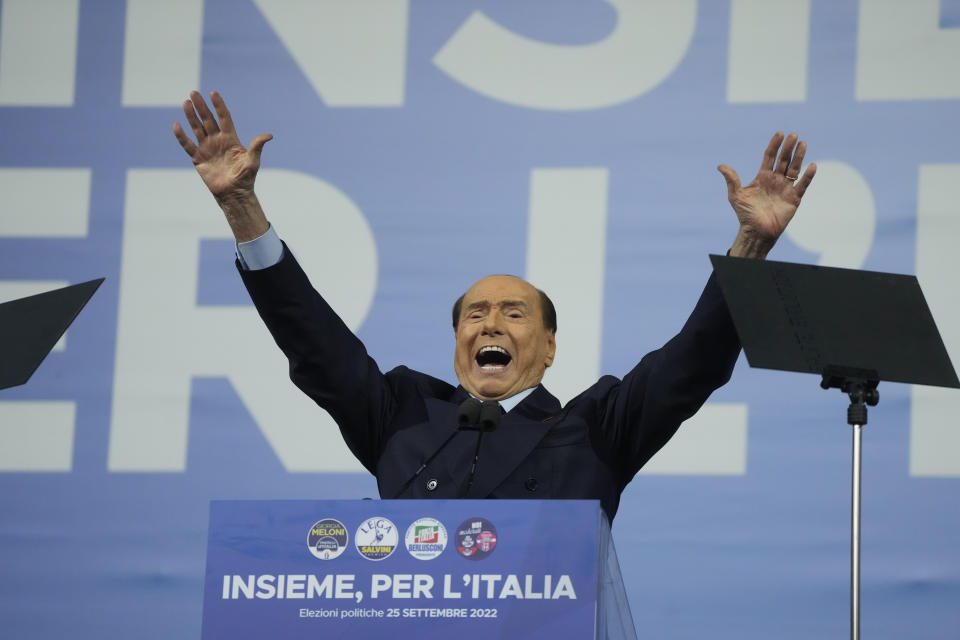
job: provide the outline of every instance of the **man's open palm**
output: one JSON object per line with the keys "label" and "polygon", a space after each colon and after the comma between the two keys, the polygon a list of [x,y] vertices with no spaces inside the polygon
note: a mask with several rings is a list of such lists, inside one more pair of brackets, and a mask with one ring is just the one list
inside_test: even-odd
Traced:
{"label": "man's open palm", "polygon": [[189,156],[202,179],[210,191],[218,200],[252,193],[256,174],[260,165],[260,157],[264,144],[273,137],[269,134],[260,134],[251,141],[249,148],[244,148],[237,135],[230,114],[221,96],[216,92],[211,92],[211,101],[217,113],[216,119],[199,92],[194,91],[183,105],[184,113],[196,138],[196,144],[189,138],[179,123],[175,123],[173,129],[175,137]]}
{"label": "man's open palm", "polygon": [[773,244],[782,233],[796,212],[802,198],[816,171],[816,165],[811,163],[802,176],[798,176],[806,150],[806,142],[798,140],[798,136],[792,133],[784,139],[784,134],[778,131],[771,139],[764,153],[760,169],[752,182],[745,186],[741,186],[739,175],[728,165],[721,165],[717,168],[727,181],[728,199],[738,218],[742,231],[754,237],[760,242]]}

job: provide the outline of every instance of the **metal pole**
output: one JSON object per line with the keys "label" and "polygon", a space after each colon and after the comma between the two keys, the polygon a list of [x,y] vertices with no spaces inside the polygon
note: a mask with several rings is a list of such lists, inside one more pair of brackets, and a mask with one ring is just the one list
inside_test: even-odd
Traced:
{"label": "metal pole", "polygon": [[851,536],[851,640],[859,640],[860,636],[860,540],[861,508],[861,446],[862,424],[853,424],[852,483]]}
{"label": "metal pole", "polygon": [[851,521],[851,569],[850,592],[850,635],[853,640],[860,640],[860,554],[861,520],[861,468],[862,452],[861,447],[862,427],[867,424],[867,406],[875,406],[879,403],[878,380],[824,373],[821,383],[822,388],[839,388],[850,397],[850,404],[847,410],[847,423],[853,427],[852,458]]}

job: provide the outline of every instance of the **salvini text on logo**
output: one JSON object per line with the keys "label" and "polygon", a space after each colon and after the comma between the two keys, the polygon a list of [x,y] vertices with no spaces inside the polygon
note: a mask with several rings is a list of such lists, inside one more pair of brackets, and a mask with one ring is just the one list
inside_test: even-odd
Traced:
{"label": "salvini text on logo", "polygon": [[[444,574],[439,586],[430,574],[372,574],[367,592],[371,599],[383,598],[404,599],[459,599],[488,600],[521,599],[542,600],[578,599],[570,575],[494,574],[463,574],[459,576]],[[222,577],[222,600],[318,599],[363,601],[364,590],[356,583],[356,574],[230,574]]]}

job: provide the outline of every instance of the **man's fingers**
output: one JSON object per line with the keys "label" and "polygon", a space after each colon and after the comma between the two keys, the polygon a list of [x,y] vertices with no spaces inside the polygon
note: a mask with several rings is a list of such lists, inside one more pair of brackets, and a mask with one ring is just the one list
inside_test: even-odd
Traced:
{"label": "man's fingers", "polygon": [[795,187],[797,191],[798,196],[802,198],[807,188],[810,184],[816,172],[817,168],[816,163],[811,163],[799,180]]}
{"label": "man's fingers", "polygon": [[797,143],[793,157],[786,171],[786,175],[789,177],[795,177],[799,175],[803,162],[806,150],[806,143],[800,139]]}
{"label": "man's fingers", "polygon": [[787,174],[791,161],[792,156],[794,149],[797,144],[798,137],[795,133],[791,133],[787,137],[783,145],[774,173]]}
{"label": "man's fingers", "polygon": [[212,90],[210,97],[220,123],[220,129],[225,133],[231,134],[235,133],[234,125],[229,111],[226,106],[224,100],[218,92]]}
{"label": "man's fingers", "polygon": [[202,141],[206,137],[206,133],[195,111],[193,102],[190,100],[186,100],[183,104],[183,109],[185,116],[193,131],[198,143]]}
{"label": "man's fingers", "polygon": [[778,131],[774,134],[765,150],[761,164],[761,170],[773,170],[777,155],[777,151],[781,143],[782,143],[784,134]]}
{"label": "man's fingers", "polygon": [[733,198],[736,192],[740,189],[741,183],[738,174],[730,167],[726,165],[720,165],[716,168],[723,176],[726,182],[728,190],[728,198]]}
{"label": "man's fingers", "polygon": [[806,151],[806,141],[798,140],[791,160],[786,170],[786,176],[798,176],[803,166],[803,162]]}
{"label": "man's fingers", "polygon": [[213,134],[219,132],[219,127],[213,115],[202,96],[199,92],[193,91],[190,95],[195,108],[200,117],[203,127],[207,134]]}
{"label": "man's fingers", "polygon": [[260,134],[252,140],[248,148],[248,153],[253,154],[257,161],[259,164],[259,162],[263,147],[266,143],[273,138],[272,134]]}
{"label": "man's fingers", "polygon": [[174,135],[187,154],[192,158],[197,149],[196,145],[189,139],[179,122],[173,124],[173,131]]}

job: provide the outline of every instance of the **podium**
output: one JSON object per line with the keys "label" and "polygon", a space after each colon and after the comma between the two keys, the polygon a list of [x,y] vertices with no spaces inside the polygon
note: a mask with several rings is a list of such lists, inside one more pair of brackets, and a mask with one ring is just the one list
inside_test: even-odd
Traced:
{"label": "podium", "polygon": [[607,519],[597,501],[559,500],[363,500],[355,501],[211,501],[204,597],[202,638],[343,638],[388,639],[426,637],[555,639],[636,638]]}

